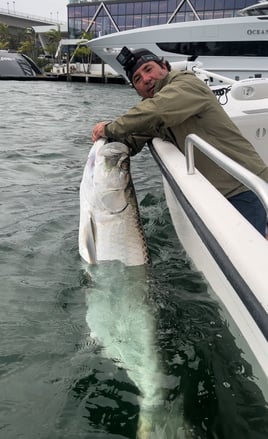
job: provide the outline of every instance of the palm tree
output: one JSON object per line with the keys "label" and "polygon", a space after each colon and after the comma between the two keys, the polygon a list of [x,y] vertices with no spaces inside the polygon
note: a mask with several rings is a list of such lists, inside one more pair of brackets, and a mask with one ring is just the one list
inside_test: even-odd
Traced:
{"label": "palm tree", "polygon": [[59,29],[51,29],[46,33],[46,37],[48,42],[46,46],[46,50],[50,56],[51,55],[54,59],[60,41],[61,39],[61,34],[60,27],[57,28]]}
{"label": "palm tree", "polygon": [[11,36],[8,26],[8,25],[1,23],[0,24],[0,49],[8,49],[10,44]]}
{"label": "palm tree", "polygon": [[26,28],[24,34],[24,38],[20,43],[18,47],[18,51],[23,53],[30,57],[30,58],[35,59],[37,58],[36,53],[36,43],[34,30],[30,28]]}
{"label": "palm tree", "polygon": [[[91,63],[91,59],[92,53],[90,48],[82,43],[81,45],[77,47],[72,55],[72,58],[74,58],[82,62],[84,70],[84,73],[86,73],[85,68],[85,64],[87,64],[87,73],[89,73],[89,67]],[[93,36],[92,35],[91,33],[83,32],[80,37],[82,39],[87,40],[91,40]]]}

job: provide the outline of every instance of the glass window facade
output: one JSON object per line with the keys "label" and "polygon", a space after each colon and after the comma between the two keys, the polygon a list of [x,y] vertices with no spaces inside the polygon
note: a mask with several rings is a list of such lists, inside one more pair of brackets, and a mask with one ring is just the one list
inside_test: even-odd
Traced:
{"label": "glass window facade", "polygon": [[[109,0],[101,2],[99,1],[92,2],[80,1],[74,2],[73,0],[67,5],[68,11],[68,29],[70,38],[80,38],[83,32],[87,31],[90,25],[89,30],[94,37],[111,33],[117,31],[112,22],[113,20],[120,31],[145,26],[163,24],[167,22],[176,10],[176,13],[171,22],[180,22],[193,20],[197,19],[188,1],[184,1],[177,11],[178,1],[176,0],[147,0],[143,1],[135,0]],[[234,16],[237,10],[244,8],[252,4],[252,0],[191,0],[191,4],[200,19],[209,19]]]}

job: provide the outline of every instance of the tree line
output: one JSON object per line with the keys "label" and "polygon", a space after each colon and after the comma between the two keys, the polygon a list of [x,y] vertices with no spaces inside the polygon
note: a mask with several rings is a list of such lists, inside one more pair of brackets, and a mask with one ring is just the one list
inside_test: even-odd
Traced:
{"label": "tree line", "polygon": [[[10,50],[26,54],[28,56],[39,65],[43,65],[48,61],[43,60],[41,55],[46,55],[51,59],[55,61],[55,56],[59,43],[62,38],[60,27],[57,29],[51,29],[45,34],[47,43],[44,49],[42,47],[33,28],[16,29],[16,32],[10,29],[8,25],[0,23],[0,50]],[[84,63],[89,62],[90,54],[90,49],[85,46],[74,49],[76,60]],[[84,32],[80,37],[84,39],[91,39],[92,35]]]}

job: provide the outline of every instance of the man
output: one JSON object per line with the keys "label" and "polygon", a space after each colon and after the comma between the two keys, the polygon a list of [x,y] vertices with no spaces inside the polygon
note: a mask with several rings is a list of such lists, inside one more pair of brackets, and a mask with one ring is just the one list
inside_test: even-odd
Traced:
{"label": "man", "polygon": [[[117,59],[124,68],[128,77],[139,95],[144,99],[126,113],[112,122],[101,122],[95,125],[92,132],[92,140],[96,142],[101,136],[117,140],[127,144],[130,148],[132,156],[140,151],[149,139],[156,137],[172,142],[184,153],[185,137],[189,134],[194,133],[237,162],[264,180],[268,183],[268,169],[251,144],[245,139],[218,102],[213,93],[206,84],[189,71],[178,72],[170,71],[170,65],[146,49],[139,49],[132,52],[124,46]],[[215,164],[201,152],[196,149],[195,156],[195,163],[197,168],[247,219],[264,237],[267,220],[266,212],[256,195],[238,181]]]}

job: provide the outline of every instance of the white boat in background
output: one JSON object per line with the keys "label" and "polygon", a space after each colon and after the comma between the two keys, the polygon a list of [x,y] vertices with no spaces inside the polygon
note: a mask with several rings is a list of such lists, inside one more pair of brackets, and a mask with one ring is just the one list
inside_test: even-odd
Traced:
{"label": "white boat in background", "polygon": [[237,79],[268,76],[268,1],[240,10],[241,16],[226,18],[173,23],[138,28],[106,35],[90,40],[87,45],[105,62],[121,75],[125,75],[124,71],[115,59],[124,45],[131,49],[145,48],[171,62],[197,58],[204,66],[208,70]]}
{"label": "white boat in background", "polygon": [[260,0],[259,1],[259,2],[249,6],[239,11],[239,15],[246,16],[255,16],[268,15],[268,1]]}

